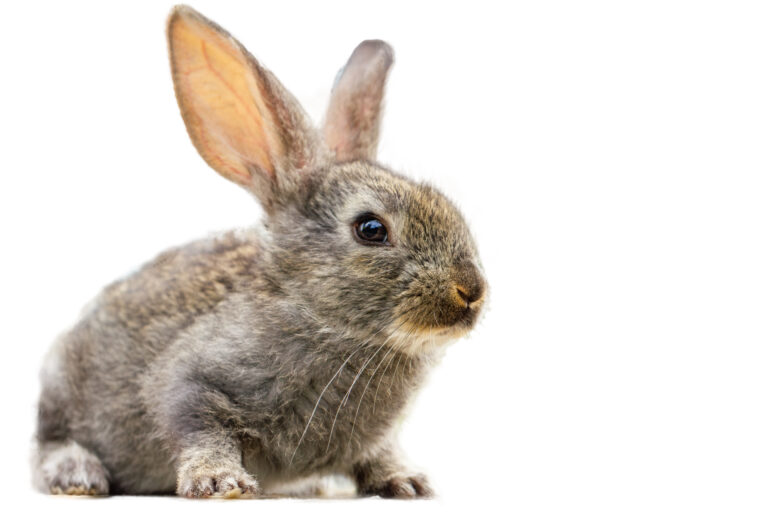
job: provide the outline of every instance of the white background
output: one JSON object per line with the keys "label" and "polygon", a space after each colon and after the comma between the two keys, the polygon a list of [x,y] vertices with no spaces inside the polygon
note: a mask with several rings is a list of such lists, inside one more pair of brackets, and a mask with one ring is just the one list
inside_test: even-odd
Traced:
{"label": "white background", "polygon": [[[429,473],[442,498],[408,507],[478,506],[518,510],[765,510],[768,504],[768,15],[758,2],[516,2],[511,4],[386,2],[222,2],[196,0],[192,5],[234,33],[300,100],[319,122],[334,75],[360,39],[383,38],[396,48],[396,64],[390,79],[380,158],[387,166],[435,183],[458,202],[475,231],[492,290],[489,310],[474,334],[452,347],[404,424],[402,440],[411,458]],[[87,500],[33,495],[28,472],[39,364],[53,337],[76,319],[80,308],[104,285],[166,248],[226,228],[253,224],[260,214],[255,201],[207,167],[188,141],[172,92],[163,31],[170,2],[4,3],[0,15],[0,219],[2,230],[0,277],[3,406],[1,472],[5,501],[60,509],[204,507],[168,498]],[[256,508],[406,507],[369,499],[361,503],[274,501],[233,505]]]}

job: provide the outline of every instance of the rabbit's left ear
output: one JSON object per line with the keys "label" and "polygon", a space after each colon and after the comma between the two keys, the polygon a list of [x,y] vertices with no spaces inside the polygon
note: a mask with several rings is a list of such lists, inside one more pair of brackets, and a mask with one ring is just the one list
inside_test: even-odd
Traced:
{"label": "rabbit's left ear", "polygon": [[189,7],[176,6],[169,17],[167,31],[173,80],[178,103],[190,137],[197,150],[209,165],[225,177],[248,189],[258,197],[269,213],[277,205],[285,202],[301,178],[302,171],[309,170],[318,164],[322,154],[319,135],[297,102],[269,71],[262,67],[239,42],[218,26]]}
{"label": "rabbit's left ear", "polygon": [[359,44],[340,73],[332,93],[323,129],[326,144],[335,154],[336,162],[362,159],[373,160],[376,156],[383,95],[386,79],[393,60],[393,49],[386,43],[379,40],[368,40]]}

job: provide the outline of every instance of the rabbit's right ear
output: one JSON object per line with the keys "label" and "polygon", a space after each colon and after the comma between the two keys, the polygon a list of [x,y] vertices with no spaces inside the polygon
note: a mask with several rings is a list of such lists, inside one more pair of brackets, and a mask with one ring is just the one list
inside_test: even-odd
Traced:
{"label": "rabbit's right ear", "polygon": [[317,165],[323,154],[318,134],[299,105],[270,72],[259,65],[240,43],[217,25],[187,6],[176,6],[168,19],[167,32],[173,80],[179,106],[192,142],[206,162],[219,173],[253,192],[269,212],[288,199],[301,178],[301,174]]}
{"label": "rabbit's right ear", "polygon": [[333,90],[323,129],[326,144],[335,154],[336,161],[344,161],[362,159],[374,160],[376,156],[383,95],[386,79],[393,60],[393,50],[386,42],[378,40],[367,40],[359,44],[340,73]]}

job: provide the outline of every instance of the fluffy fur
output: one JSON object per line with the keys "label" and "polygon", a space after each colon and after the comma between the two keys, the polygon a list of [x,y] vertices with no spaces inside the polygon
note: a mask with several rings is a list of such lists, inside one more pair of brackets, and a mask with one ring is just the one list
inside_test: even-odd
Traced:
{"label": "fluffy fur", "polygon": [[[176,493],[188,497],[257,495],[295,480],[330,474],[348,475],[356,482],[360,494],[399,497],[430,496],[427,480],[401,463],[394,433],[395,423],[447,341],[465,334],[477,320],[486,288],[474,244],[460,212],[437,190],[402,177],[369,160],[375,153],[383,87],[393,54],[383,41],[366,41],[357,48],[336,85],[323,131],[315,130],[287,91],[227,33],[186,6],[174,9],[168,24],[172,66],[181,111],[196,147],[214,169],[253,192],[268,213],[260,228],[227,234],[167,251],[135,273],[106,287],[74,328],[55,343],[43,367],[37,438],[36,485],[44,491],[83,494],[132,493]],[[376,246],[361,244],[354,234],[354,223],[363,213],[374,213],[388,227],[389,243]],[[231,76],[213,59],[207,69],[186,69],[196,46],[214,48],[234,71]],[[245,103],[234,112],[216,103],[222,95],[205,92],[223,83]],[[239,113],[250,118],[254,140],[247,142],[236,128]],[[243,100],[235,80],[248,79],[251,100]],[[259,151],[240,148],[245,143],[259,145]]]}

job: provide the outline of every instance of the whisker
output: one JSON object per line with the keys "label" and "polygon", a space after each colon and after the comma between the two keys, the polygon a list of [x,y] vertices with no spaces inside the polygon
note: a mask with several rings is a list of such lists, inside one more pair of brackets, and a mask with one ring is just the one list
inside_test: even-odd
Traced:
{"label": "whisker", "polygon": [[328,443],[326,449],[326,454],[328,450],[329,450],[335,426],[340,411],[346,402],[354,386],[358,379],[361,374],[365,369],[370,362],[386,344],[381,344],[374,354],[368,358],[364,364],[360,369],[353,380],[347,392],[341,401],[334,417],[330,431]]}
{"label": "whisker", "polygon": [[[401,362],[401,360],[399,356],[394,370],[393,371],[393,377],[396,376]],[[401,355],[403,354],[401,351]]]}
{"label": "whisker", "polygon": [[367,390],[374,378],[376,373],[388,356],[392,351],[395,347],[394,343],[390,348],[384,355],[379,363],[376,367],[371,377],[365,386],[363,391],[354,415],[352,427],[349,437],[347,445],[348,447],[351,442],[354,432],[356,424],[356,420],[364,398],[365,394]]}
{"label": "whisker", "polygon": [[383,371],[379,381],[377,385],[376,391],[374,396],[373,407],[373,412],[375,415],[376,405],[376,400],[378,395],[379,389],[383,380],[386,375],[387,370],[396,357],[397,356],[398,358],[401,354],[398,349],[397,354],[393,353]]}
{"label": "whisker", "polygon": [[340,403],[333,420],[326,449],[326,453],[329,450],[334,430],[340,411],[347,402],[353,388],[362,373],[368,365],[375,357],[399,329],[405,324],[407,320],[403,320],[384,341],[380,345],[373,355],[368,358],[357,373],[347,392]]}
{"label": "whisker", "polygon": [[298,450],[308,430],[312,420],[317,410],[322,397],[330,386],[334,379],[336,379],[342,370],[349,361],[364,345],[361,345],[346,358],[332,377],[323,389],[320,394],[313,409],[306,426],[299,440],[290,460],[289,465],[291,465]]}
{"label": "whisker", "polygon": [[[362,349],[369,345],[374,338],[392,323],[389,323],[384,325],[349,354],[320,393],[300,438],[292,454],[289,464],[291,466],[300,446],[306,436],[312,421],[316,413],[322,398],[335,379],[337,379],[352,357]],[[401,323],[397,326],[381,345],[365,363],[356,376],[338,408],[332,424],[326,451],[329,449],[334,429],[340,410],[347,401],[352,390],[356,382],[361,374],[370,362],[394,335],[408,320],[404,318]],[[418,306],[413,306],[400,313],[397,317],[402,317],[412,312]]]}
{"label": "whisker", "polygon": [[373,411],[375,412],[376,403],[379,390],[387,370],[393,361],[398,360],[392,374],[393,378],[396,378],[401,359],[405,353],[401,349],[405,348],[409,340],[409,336],[416,330],[411,327],[404,336],[401,337],[396,344],[397,351],[397,355],[393,354],[386,366],[380,378],[374,398]]}

